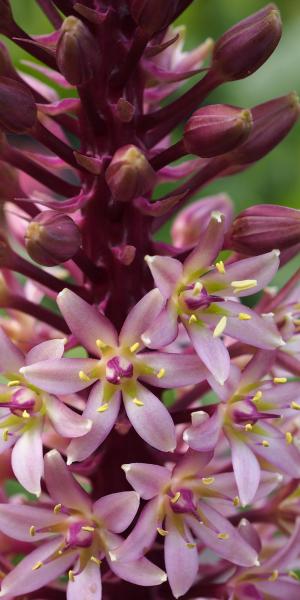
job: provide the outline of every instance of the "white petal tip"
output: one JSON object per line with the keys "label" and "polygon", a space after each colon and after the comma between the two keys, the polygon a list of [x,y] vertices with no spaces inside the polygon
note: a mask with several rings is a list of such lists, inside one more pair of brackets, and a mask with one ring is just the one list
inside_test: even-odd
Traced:
{"label": "white petal tip", "polygon": [[183,440],[187,443],[189,443],[189,434],[187,430],[185,430],[183,434]]}
{"label": "white petal tip", "polygon": [[161,577],[161,583],[162,583],[166,582],[168,578],[166,573],[164,573]]}
{"label": "white petal tip", "polygon": [[274,255],[278,257],[280,256],[280,250],[278,249],[274,249],[273,252]]}
{"label": "white petal tip", "polygon": [[113,552],[108,552],[109,557],[112,562],[114,562],[118,559],[117,558],[116,554],[112,553]]}
{"label": "white petal tip", "polygon": [[192,412],[191,417],[192,425],[196,426],[201,424],[205,422],[209,417],[207,413],[204,411],[200,410],[198,411]]}
{"label": "white petal tip", "polygon": [[224,216],[221,212],[217,211],[213,211],[211,214],[211,218],[215,220],[219,223],[221,223],[224,217]]}
{"label": "white petal tip", "polygon": [[279,473],[277,475],[276,473],[276,478],[278,482],[281,482],[283,479],[283,475]]}
{"label": "white petal tip", "polygon": [[26,372],[26,367],[21,367],[19,370],[19,372],[23,374],[24,373]]}
{"label": "white petal tip", "polygon": [[71,466],[69,465],[73,464],[74,461],[75,460],[70,457],[67,457],[67,466]]}
{"label": "white petal tip", "polygon": [[[242,518],[239,524],[244,527],[245,526],[247,526],[248,522],[244,517],[243,520]],[[242,506],[244,506],[243,504]]]}
{"label": "white petal tip", "polygon": [[131,467],[131,465],[129,464],[123,464],[121,467],[124,472],[126,473],[130,471]]}
{"label": "white petal tip", "polygon": [[259,560],[255,560],[254,565],[254,566],[259,567],[261,564]]}
{"label": "white petal tip", "polygon": [[148,265],[149,264],[150,264],[154,262],[155,258],[155,256],[146,255],[145,258],[144,258]]}
{"label": "white petal tip", "polygon": [[142,342],[147,346],[151,344],[151,339],[147,336],[143,334],[142,333],[141,338]]}

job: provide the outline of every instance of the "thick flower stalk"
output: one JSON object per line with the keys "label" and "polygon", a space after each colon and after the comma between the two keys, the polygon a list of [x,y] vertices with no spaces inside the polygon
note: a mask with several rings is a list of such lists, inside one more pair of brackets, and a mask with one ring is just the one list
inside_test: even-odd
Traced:
{"label": "thick flower stalk", "polygon": [[[248,207],[236,215],[234,204],[224,190],[188,204],[210,181],[240,173],[265,156],[287,135],[300,116],[300,104],[295,91],[252,107],[209,103],[209,94],[226,83],[248,77],[267,61],[280,41],[282,26],[279,10],[273,2],[235,24],[215,41],[208,37],[190,52],[185,51],[185,28],[172,25],[194,0],[35,0],[52,27],[48,35],[29,35],[15,20],[11,0],[0,0],[0,32],[32,55],[25,72],[13,64],[4,43],[0,42],[0,372],[0,598],[59,600],[168,600],[181,597],[185,600],[270,600],[300,597],[300,427],[300,321],[299,270],[278,289],[272,281],[280,268],[300,252],[299,210],[270,203]],[[169,242],[159,234],[173,216]],[[160,184],[169,184],[166,194]]]}

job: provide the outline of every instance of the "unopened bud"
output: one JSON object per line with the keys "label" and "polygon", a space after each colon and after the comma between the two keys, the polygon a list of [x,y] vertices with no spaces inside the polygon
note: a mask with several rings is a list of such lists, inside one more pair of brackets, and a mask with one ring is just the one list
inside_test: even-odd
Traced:
{"label": "unopened bud", "polygon": [[140,149],[133,145],[128,145],[119,149],[114,155],[106,172],[106,181],[115,200],[122,202],[127,202],[132,200],[137,197],[145,194],[151,190],[155,184],[156,176],[154,171],[145,156]]}
{"label": "unopened bud", "polygon": [[219,212],[224,215],[225,229],[229,228],[231,224],[233,216],[233,205],[231,200],[228,195],[222,193],[217,195],[204,198],[193,203],[179,213],[173,224],[171,233],[173,243],[176,247],[181,248],[195,246],[199,241],[205,232],[210,221],[213,212]]}
{"label": "unopened bud", "polygon": [[230,80],[241,79],[250,75],[258,69],[266,61],[276,48],[280,40],[282,31],[282,25],[279,10],[275,4],[271,3],[259,11],[253,14],[236,24],[222,35],[215,45],[213,55],[213,68],[226,80]]}
{"label": "unopened bud", "polygon": [[168,26],[172,21],[174,17],[179,3],[178,0],[129,0],[130,11],[132,16],[135,21],[150,37]]}
{"label": "unopened bud", "polygon": [[0,128],[6,131],[19,134],[28,133],[32,128],[36,122],[37,112],[35,101],[29,90],[23,85],[13,79],[5,77],[0,77]]}
{"label": "unopened bud", "polygon": [[282,250],[289,248],[300,243],[300,210],[293,209],[288,207],[268,204],[263,204],[248,208],[236,217],[226,237],[226,246],[231,249],[244,254],[255,255],[271,251],[275,248]]}
{"label": "unopened bud", "polygon": [[81,244],[81,236],[78,227],[70,217],[53,211],[44,211],[32,220],[28,226],[25,236],[26,249],[30,257],[39,264],[46,266],[54,266],[73,258],[79,249]]}
{"label": "unopened bud", "polygon": [[251,130],[252,124],[252,116],[249,110],[242,109],[227,105],[218,104],[203,107],[194,113],[188,121],[184,130],[184,145],[187,152],[196,155],[207,158],[223,154],[232,150],[246,140]]}
{"label": "unopened bud", "polygon": [[62,26],[60,35],[57,46],[56,55],[57,63],[60,70],[68,82],[74,85],[81,85],[92,79],[95,74],[99,60],[99,49],[95,39],[90,31],[80,20],[72,16],[70,16],[65,19]]}

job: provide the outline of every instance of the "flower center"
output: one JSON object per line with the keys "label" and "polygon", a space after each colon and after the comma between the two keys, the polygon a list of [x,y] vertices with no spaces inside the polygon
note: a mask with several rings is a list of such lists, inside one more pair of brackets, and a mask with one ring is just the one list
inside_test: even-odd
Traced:
{"label": "flower center", "polygon": [[125,358],[121,356],[115,356],[106,362],[106,380],[110,383],[116,385],[120,384],[122,379],[130,379],[133,375],[133,364]]}

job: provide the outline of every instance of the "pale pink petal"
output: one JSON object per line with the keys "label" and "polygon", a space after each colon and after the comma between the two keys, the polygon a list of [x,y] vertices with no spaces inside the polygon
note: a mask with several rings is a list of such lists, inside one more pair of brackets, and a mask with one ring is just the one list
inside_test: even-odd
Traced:
{"label": "pale pink petal", "polygon": [[299,381],[295,382],[287,382],[283,385],[275,385],[271,388],[263,391],[263,400],[268,403],[268,402],[272,403],[276,406],[284,407],[289,408],[292,401],[300,402],[300,386]]}
{"label": "pale pink petal", "polygon": [[163,308],[164,300],[159,290],[155,288],[143,297],[130,311],[122,327],[119,338],[120,340],[120,345],[125,345],[130,346],[135,343],[140,341],[141,336],[151,325]]}
{"label": "pale pink petal", "polygon": [[93,424],[91,429],[88,434],[72,441],[68,447],[67,455],[69,464],[76,461],[81,461],[89,456],[99,447],[110,432],[116,421],[119,413],[121,401],[121,395],[118,390],[110,400],[107,410],[98,413],[97,409],[106,402],[103,401],[103,387],[100,381],[93,386],[90,394],[87,405],[83,413],[84,418],[92,420]]}
{"label": "pale pink petal", "polygon": [[239,440],[231,437],[229,441],[231,446],[232,459],[232,463],[238,489],[240,501],[242,505],[250,504],[255,496],[259,485],[261,469],[257,459],[255,455],[245,442]]}
{"label": "pale pink petal", "polygon": [[142,338],[143,343],[149,348],[162,348],[174,341],[178,334],[178,315],[176,310],[171,301],[170,300],[150,328],[143,333]]}
{"label": "pale pink petal", "polygon": [[[299,600],[300,589],[299,582],[286,579],[284,580],[280,579],[275,582],[257,580],[256,585],[257,589],[263,594],[264,594],[264,598],[272,598],[272,600]],[[281,567],[281,565],[278,566]]]}
{"label": "pale pink petal", "polygon": [[57,539],[44,544],[36,549],[22,560],[4,579],[1,583],[1,596],[19,596],[33,591],[43,587],[64,573],[72,564],[76,555],[74,551],[43,565],[41,568],[33,571],[32,569],[36,563],[44,561],[55,553],[61,544],[61,539]]}
{"label": "pale pink petal", "polygon": [[[185,442],[193,449],[202,452],[206,452],[214,449],[219,439],[222,429],[224,417],[224,409],[222,405],[219,405],[212,416],[205,418],[205,414],[202,422],[198,425],[196,424],[191,426],[184,431],[183,437]],[[197,412],[195,412],[196,418],[197,416]],[[194,418],[196,423],[196,419]]]}
{"label": "pale pink petal", "polygon": [[265,561],[263,565],[264,569],[272,570],[279,567],[283,570],[287,568],[292,568],[296,560],[298,559],[300,551],[300,519],[298,517],[295,523],[294,529],[292,534],[287,541],[285,545],[272,556]]}
{"label": "pale pink petal", "polygon": [[67,358],[63,358],[59,360],[52,360],[39,362],[22,368],[21,372],[28,381],[34,385],[45,391],[56,394],[67,394],[77,392],[86,388],[96,381],[94,377],[88,381],[80,378],[79,374],[82,370],[86,374],[98,365],[98,361],[94,359]]}
{"label": "pale pink petal", "polygon": [[178,598],[186,593],[192,585],[196,577],[198,570],[199,560],[197,546],[189,547],[186,541],[193,542],[191,536],[187,537],[187,532],[185,532],[186,540],[180,533],[170,518],[166,520],[165,528],[168,532],[165,539],[164,548],[165,564],[169,583],[174,597]]}
{"label": "pale pink petal", "polygon": [[123,396],[127,415],[134,428],[140,436],[148,443],[154,447],[165,452],[174,450],[176,446],[176,436],[174,423],[167,409],[159,399],[142,385],[137,384],[136,389],[137,399],[143,403],[143,406],[138,406],[133,402],[133,398],[123,391]]}
{"label": "pale pink petal", "polygon": [[58,433],[64,437],[71,438],[75,438],[80,437],[89,432],[92,426],[92,421],[83,417],[72,410],[61,400],[49,395],[45,401],[47,414],[52,423],[53,426]]}
{"label": "pale pink petal", "polygon": [[74,581],[69,581],[67,588],[67,592],[66,596],[67,600],[102,600],[102,591],[101,576],[99,566],[90,560],[80,573],[74,577]]}
{"label": "pale pink petal", "polygon": [[17,347],[8,337],[0,327],[0,369],[2,373],[17,373],[24,364],[24,356],[22,352]]}
{"label": "pale pink petal", "polygon": [[180,460],[176,465],[173,471],[173,477],[180,479],[183,478],[189,478],[201,475],[203,471],[208,464],[211,460],[213,456],[213,452],[203,452],[199,453],[189,449],[186,452]]}
{"label": "pale pink petal", "polygon": [[183,273],[183,266],[179,260],[166,256],[157,256],[152,256],[146,257],[146,260],[154,280],[156,286],[166,299],[170,297],[181,278]]}
{"label": "pale pink petal", "polygon": [[171,473],[166,467],[145,463],[132,463],[123,465],[122,467],[126,475],[127,480],[134,489],[143,499],[148,500],[161,493],[162,491],[169,482],[171,477]]}
{"label": "pale pink petal", "polygon": [[27,354],[25,358],[25,364],[28,365],[45,360],[51,360],[60,359],[63,355],[64,351],[65,339],[54,339],[52,340],[48,340],[39,344],[31,349]]}
{"label": "pale pink petal", "polygon": [[[154,352],[150,353],[142,353],[136,357],[138,361],[154,369],[154,374],[142,376],[139,378],[155,387],[168,388],[177,387],[190,385],[201,382],[206,378],[207,372],[197,355]],[[157,377],[162,368],[164,370],[163,377]]]}
{"label": "pale pink petal", "polygon": [[44,471],[42,434],[42,424],[40,422],[26,431],[18,439],[13,449],[11,459],[12,468],[17,479],[22,486],[29,492],[38,496],[40,495],[41,489],[40,481]]}
{"label": "pale pink petal", "polygon": [[210,266],[214,261],[222,248],[224,240],[225,224],[225,219],[223,214],[216,212],[212,214],[211,219],[205,232],[199,243],[186,259],[184,263],[184,274],[195,278],[200,274],[202,270]]}
{"label": "pale pink petal", "polygon": [[97,349],[96,340],[99,339],[108,345],[113,346],[117,345],[118,338],[116,330],[109,320],[94,307],[89,304],[69,289],[65,289],[57,296],[57,302],[62,313],[70,329],[76,338],[81,342],[83,346],[93,354],[98,353]]}
{"label": "pale pink petal", "polygon": [[78,483],[66,465],[63,459],[57,450],[52,450],[45,455],[45,481],[48,492],[55,504],[61,503],[64,506],[87,512],[91,507],[91,500],[89,496]]}
{"label": "pale pink petal", "polygon": [[207,368],[222,386],[227,379],[230,371],[230,359],[228,351],[221,339],[214,337],[212,332],[206,327],[196,322],[187,325],[186,327],[196,352]]}
{"label": "pale pink petal", "polygon": [[261,539],[254,525],[244,518],[242,518],[238,526],[238,530],[241,535],[246,542],[255,549],[258,554],[260,553],[262,548],[262,544]]}
{"label": "pale pink petal", "polygon": [[122,579],[130,582],[136,585],[147,587],[157,586],[166,581],[167,577],[165,573],[146,558],[141,558],[133,562],[113,561],[109,561],[112,571]]}
{"label": "pale pink petal", "polygon": [[240,387],[241,388],[247,387],[257,381],[257,382],[270,371],[270,369],[276,359],[276,353],[272,352],[273,351],[268,352],[259,350],[255,353],[253,357],[248,363],[242,372],[241,376]]}
{"label": "pale pink petal", "polygon": [[139,494],[130,490],[129,492],[122,492],[106,495],[94,503],[93,508],[93,512],[103,523],[105,528],[115,533],[120,533],[129,527],[137,512],[139,507]]}
{"label": "pale pink petal", "polygon": [[[231,301],[222,302],[222,309],[228,312],[228,317],[225,332],[229,336],[256,347],[264,349],[273,349],[283,344],[283,341],[273,319],[265,318],[258,315],[253,311],[247,307],[236,302]],[[237,316],[241,313],[251,316],[249,320],[242,320]]]}
{"label": "pale pink petal", "polygon": [[[251,435],[252,446],[253,451],[270,464],[275,465],[277,469],[295,478],[300,478],[300,453],[298,448],[294,444],[287,445],[284,433],[264,421],[263,425],[260,426],[264,428],[261,436],[255,435]],[[263,439],[265,439],[269,442],[269,446],[267,447],[262,444]]]}
{"label": "pale pink petal", "polygon": [[134,528],[125,541],[114,550],[111,554],[111,560],[132,561],[137,559],[145,555],[152,546],[154,541],[157,536],[157,528],[162,526],[162,520],[160,507],[161,501],[159,498],[155,498],[146,504]]}
{"label": "pale pink petal", "polygon": [[59,523],[65,517],[61,515],[57,515],[51,510],[39,507],[16,504],[0,504],[0,530],[8,536],[21,541],[34,542],[47,538],[52,534],[48,532],[44,533],[39,533],[37,530],[34,537],[30,535],[30,529],[33,525],[38,530],[40,528],[47,527]]}

